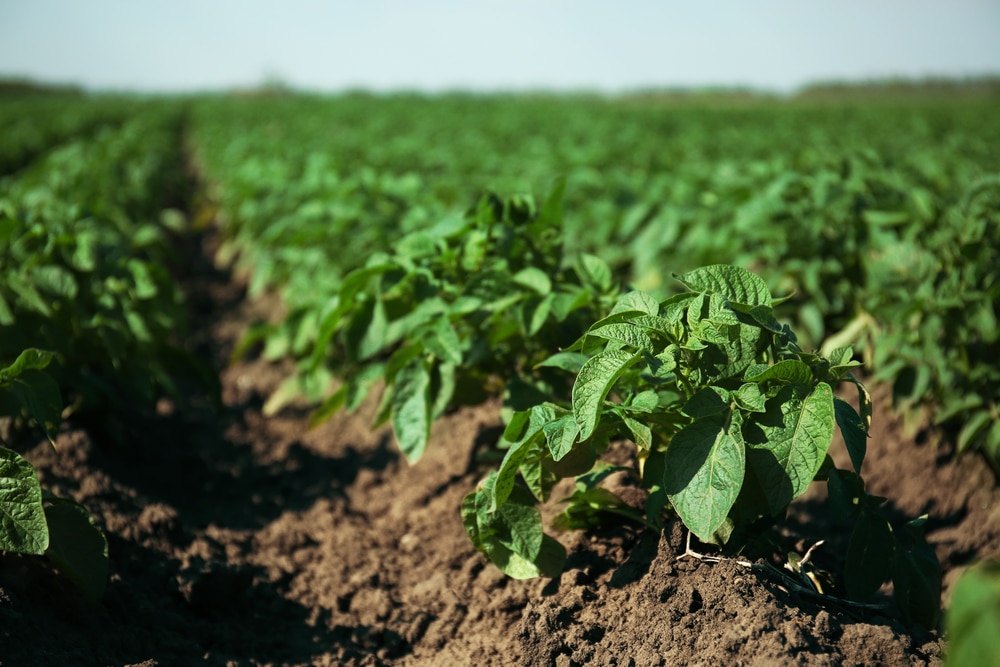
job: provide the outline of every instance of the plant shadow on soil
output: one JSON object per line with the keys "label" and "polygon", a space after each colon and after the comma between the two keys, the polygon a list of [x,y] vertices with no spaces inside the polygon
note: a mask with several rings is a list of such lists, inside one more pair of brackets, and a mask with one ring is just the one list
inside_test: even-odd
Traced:
{"label": "plant shadow on soil", "polygon": [[[47,486],[82,503],[96,516],[109,538],[112,574],[101,606],[91,605],[41,559],[0,554],[0,665],[408,665],[670,665],[703,664],[854,665],[920,665],[940,663],[942,640],[887,615],[854,613],[810,599],[728,561],[714,565],[683,559],[685,532],[675,520],[659,533],[621,522],[590,532],[556,534],[569,551],[566,571],[553,580],[511,581],[473,550],[460,523],[459,504],[485,471],[476,462],[500,433],[497,402],[451,412],[434,426],[428,453],[415,467],[404,464],[387,429],[369,429],[374,404],[307,432],[304,411],[295,408],[265,419],[260,408],[288,369],[251,358],[230,366],[228,357],[247,324],[272,316],[274,301],[245,302],[243,284],[211,265],[212,247],[207,236],[185,250],[193,265],[183,278],[194,323],[188,347],[219,371],[224,409],[214,413],[204,400],[190,409],[165,403],[157,419],[134,426],[135,447],[99,447],[93,434],[68,423],[55,451],[43,443],[27,452]],[[906,439],[887,408],[888,393],[875,389],[876,424],[864,473],[870,492],[890,498],[893,522],[929,512],[928,535],[946,572],[946,591],[966,561],[1000,551],[1000,504],[993,474],[974,456],[953,461],[945,448]],[[845,539],[827,519],[819,496],[809,495],[795,504],[783,528],[799,549],[817,541]],[[640,490],[625,484],[613,489],[638,508],[643,502]]]}

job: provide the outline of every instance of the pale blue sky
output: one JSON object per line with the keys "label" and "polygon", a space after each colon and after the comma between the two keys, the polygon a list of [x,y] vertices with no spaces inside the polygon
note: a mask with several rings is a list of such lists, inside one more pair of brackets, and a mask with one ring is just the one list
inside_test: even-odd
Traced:
{"label": "pale blue sky", "polygon": [[1000,0],[778,0],[694,2],[639,0],[437,0],[419,1],[217,0],[0,0],[0,76],[22,76],[95,88],[175,92],[254,85],[271,75],[298,87],[321,90],[361,87],[374,90],[411,89],[589,89],[612,92],[644,87],[742,85],[785,92],[814,80],[851,80],[882,77],[961,76],[1000,73]]}

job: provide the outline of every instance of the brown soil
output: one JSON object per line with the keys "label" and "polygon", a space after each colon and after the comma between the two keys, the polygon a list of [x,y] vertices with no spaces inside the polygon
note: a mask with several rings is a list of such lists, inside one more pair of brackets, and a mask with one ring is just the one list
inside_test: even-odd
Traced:
{"label": "brown soil", "polygon": [[[205,249],[188,284],[195,325],[190,347],[220,368],[225,409],[160,407],[161,418],[138,429],[134,446],[110,449],[82,428],[65,425],[57,453],[42,443],[27,452],[49,489],[85,504],[105,529],[110,545],[111,577],[101,606],[91,604],[41,559],[0,554],[0,664],[7,665],[659,665],[923,665],[941,662],[941,636],[904,625],[895,614],[852,610],[804,596],[775,578],[730,561],[714,564],[679,558],[686,534],[675,523],[659,534],[623,524],[590,533],[559,534],[571,556],[560,579],[519,582],[507,579],[472,549],[459,520],[458,504],[484,473],[475,455],[495,439],[500,407],[495,402],[458,411],[437,422],[426,457],[411,468],[400,458],[388,430],[368,428],[375,405],[366,405],[355,415],[340,414],[318,430],[305,429],[305,410],[290,409],[268,420],[261,415],[262,403],[282,378],[283,370],[258,359],[226,367],[232,345],[248,323],[267,314],[268,302],[245,303],[240,285],[207,264]],[[929,537],[946,572],[945,597],[964,564],[1000,552],[1000,499],[992,472],[975,456],[956,461],[929,436],[907,440],[888,410],[888,391],[876,387],[876,417],[865,473],[871,492],[888,497],[902,517],[929,513]],[[813,493],[797,504],[786,525],[803,548],[823,537],[836,539]]]}

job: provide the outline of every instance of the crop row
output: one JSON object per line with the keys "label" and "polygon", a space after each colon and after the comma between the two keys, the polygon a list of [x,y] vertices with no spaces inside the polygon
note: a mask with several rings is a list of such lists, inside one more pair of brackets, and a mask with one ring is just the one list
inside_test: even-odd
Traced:
{"label": "crop row", "polygon": [[[102,436],[124,438],[123,425],[134,412],[149,411],[163,394],[179,395],[176,378],[198,373],[199,365],[176,344],[186,321],[178,287],[168,271],[173,246],[161,221],[161,210],[182,184],[180,108],[128,105],[116,110],[125,120],[65,142],[0,184],[0,414],[12,435],[29,419],[41,424],[54,446],[62,417],[68,412],[92,418]],[[94,598],[99,598],[107,575],[107,543],[83,507],[42,490],[32,466],[10,448],[0,447],[0,549],[47,556]]]}
{"label": "crop row", "polygon": [[139,103],[122,99],[58,97],[32,97],[4,100],[0,107],[0,125],[4,130],[0,137],[0,176],[11,173],[25,166],[48,150],[64,142],[76,140],[102,126],[116,126],[137,110]]}
{"label": "crop row", "polygon": [[625,284],[667,297],[674,288],[669,274],[719,262],[755,267],[775,293],[794,295],[778,314],[792,319],[804,346],[853,345],[879,379],[894,383],[897,404],[917,425],[928,412],[952,433],[961,449],[983,448],[995,463],[1000,462],[999,376],[991,360],[997,341],[997,216],[1000,129],[985,105],[841,109],[662,110],[592,99],[352,97],[209,101],[195,107],[194,145],[225,222],[224,259],[239,257],[251,279],[251,294],[275,289],[290,309],[284,321],[263,325],[247,341],[265,339],[268,357],[290,355],[304,363],[295,384],[317,401],[326,383],[314,362],[323,320],[349,274],[406,235],[461,219],[484,189],[509,194],[546,191],[558,175],[565,175],[567,215],[555,254],[599,256]]}

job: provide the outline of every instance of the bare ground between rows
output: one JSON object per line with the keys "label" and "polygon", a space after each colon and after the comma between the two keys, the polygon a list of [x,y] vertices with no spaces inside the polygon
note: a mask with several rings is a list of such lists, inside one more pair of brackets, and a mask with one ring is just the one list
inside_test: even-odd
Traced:
{"label": "bare ground between rows", "polygon": [[[0,664],[5,665],[672,665],[922,665],[940,662],[943,643],[938,635],[904,625],[890,614],[863,613],[817,602],[730,562],[713,565],[678,559],[685,535],[676,523],[659,534],[628,525],[558,536],[571,552],[566,571],[558,580],[514,581],[505,578],[471,548],[460,523],[458,504],[483,474],[475,455],[497,435],[499,404],[460,409],[435,424],[427,456],[412,468],[401,459],[387,429],[369,429],[373,404],[309,432],[301,409],[265,420],[260,407],[287,370],[259,360],[225,365],[235,341],[250,322],[267,317],[275,301],[245,302],[242,284],[210,265],[211,238],[190,256],[194,268],[185,280],[194,323],[190,346],[219,369],[225,407],[220,415],[205,407],[181,409],[164,402],[160,418],[136,430],[134,446],[110,450],[73,424],[64,428],[57,453],[41,443],[28,452],[45,485],[88,506],[105,530],[110,543],[111,577],[102,605],[91,605],[39,559],[0,555]],[[906,439],[888,409],[888,391],[877,388],[874,431],[865,472],[871,492],[891,498],[900,516],[930,515],[929,536],[946,571],[946,591],[964,564],[1000,551],[1000,503],[991,470],[976,457],[955,461],[929,437]],[[812,494],[797,504],[787,525],[801,547],[838,536]],[[640,491],[624,486],[622,494],[641,503]]]}

